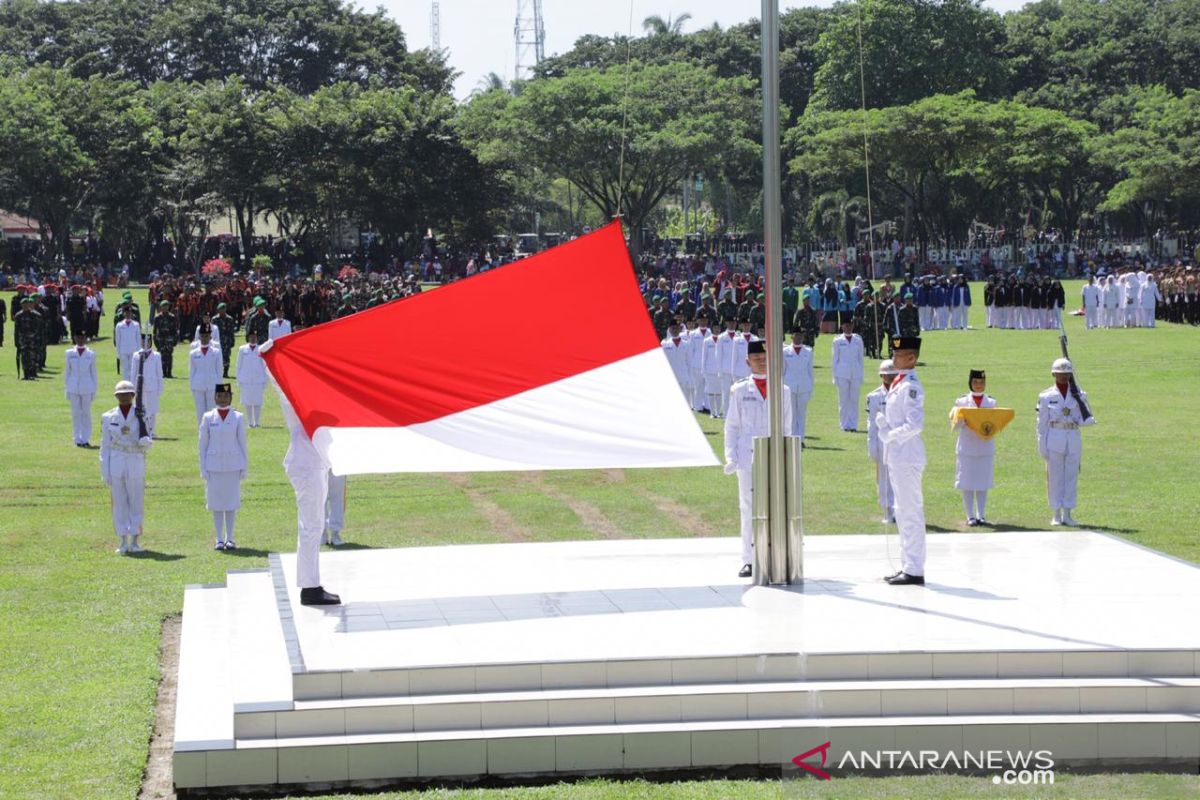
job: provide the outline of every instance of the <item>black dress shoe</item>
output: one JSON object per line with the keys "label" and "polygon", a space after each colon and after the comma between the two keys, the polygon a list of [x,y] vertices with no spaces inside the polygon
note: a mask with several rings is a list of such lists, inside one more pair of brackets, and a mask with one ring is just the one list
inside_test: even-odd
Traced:
{"label": "black dress shoe", "polygon": [[914,576],[902,572],[885,580],[889,585],[919,585],[924,586],[925,580],[923,576]]}
{"label": "black dress shoe", "polygon": [[317,587],[301,588],[301,605],[339,605],[341,601],[338,595],[329,592],[319,586]]}
{"label": "black dress shoe", "polygon": [[889,582],[894,579],[904,575],[903,570],[900,570],[895,573],[884,577],[883,580]]}
{"label": "black dress shoe", "polygon": [[746,564],[738,571],[738,577],[743,578],[747,578],[752,576],[752,567],[750,564]]}

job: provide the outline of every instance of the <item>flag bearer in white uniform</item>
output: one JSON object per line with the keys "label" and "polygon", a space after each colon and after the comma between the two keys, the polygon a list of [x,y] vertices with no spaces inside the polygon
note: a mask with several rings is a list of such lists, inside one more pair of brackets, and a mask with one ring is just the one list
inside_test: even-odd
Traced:
{"label": "flag bearer in white uniform", "polygon": [[660,345],[666,356],[681,391],[685,398],[690,398],[691,393],[690,374],[690,356],[689,341],[683,337],[678,323],[672,323],[668,330],[668,336],[661,341]]}
{"label": "flag bearer in white uniform", "polygon": [[189,384],[193,395],[197,425],[207,411],[215,407],[215,386],[222,380],[223,364],[220,350],[212,345],[210,331],[203,329],[199,333],[200,345],[189,352]]}
{"label": "flag bearer in white uniform", "polygon": [[148,334],[143,336],[143,347],[133,358],[131,365],[131,380],[136,390],[139,371],[143,373],[142,397],[146,423],[151,438],[156,437],[156,420],[160,407],[162,394],[165,386],[161,354],[153,349],[152,336]]}
{"label": "flag bearer in white uniform", "polygon": [[114,529],[119,541],[118,554],[143,552],[139,542],[144,514],[145,455],[153,444],[149,436],[140,437],[139,424],[134,408],[135,388],[131,382],[123,380],[116,384],[114,393],[119,405],[103,414],[101,420],[100,464],[102,479],[111,492],[111,506]]}
{"label": "flag bearer in white uniform", "polygon": [[[753,458],[753,439],[770,435],[770,424],[766,394],[767,353],[764,340],[748,342],[747,362],[750,376],[735,383],[730,390],[724,430],[725,442],[725,475],[736,474],[738,479],[742,566],[738,577],[750,577],[752,573],[753,553],[751,473]],[[786,433],[792,428],[790,390],[784,385],[782,401],[783,429]]]}
{"label": "flag bearer in white uniform", "polygon": [[284,318],[284,310],[281,304],[276,310],[276,316],[268,324],[268,338],[272,340],[288,335],[292,332],[292,325],[290,321]]}
{"label": "flag bearer in white uniform", "polygon": [[724,416],[728,410],[727,405],[729,396],[729,392],[733,382],[733,355],[734,343],[739,334],[736,330],[736,321],[731,318],[725,320],[726,330],[718,337],[718,357],[720,392],[722,400],[722,405],[720,416]]}
{"label": "flag bearer in white uniform", "polygon": [[91,411],[93,400],[98,387],[98,378],[95,352],[86,346],[86,333],[78,332],[74,335],[75,347],[67,349],[64,373],[65,394],[71,408],[74,444],[78,447],[89,447],[92,429]]}
{"label": "flag bearer in white uniform", "polygon": [[328,475],[328,483],[325,524],[325,542],[331,546],[341,546],[344,542],[340,535],[345,523],[346,489],[347,476],[336,476],[330,471]]}
{"label": "flag bearer in white uniform", "polygon": [[892,359],[886,359],[880,363],[878,372],[882,384],[868,394],[866,400],[866,413],[868,424],[867,433],[868,453],[875,465],[878,502],[883,511],[882,523],[887,524],[895,522],[894,507],[894,496],[888,476],[887,468],[882,459],[882,447],[879,437],[879,429],[876,418],[886,408],[886,397],[896,374]]}
{"label": "flag bearer in white uniform", "polygon": [[[987,493],[994,483],[995,439],[984,439],[969,428],[963,420],[956,422],[957,431],[955,487],[961,492],[968,526],[990,525],[986,518]],[[996,408],[997,401],[986,393],[986,373],[981,370],[971,370],[969,374],[969,392],[955,400],[954,407],[971,408]]]}
{"label": "flag bearer in white uniform", "polygon": [[720,335],[715,331],[710,331],[709,335],[700,343],[701,353],[701,369],[703,380],[703,388],[710,417],[715,419],[724,416],[724,391],[719,348]]}
{"label": "flag bearer in white uniform", "polygon": [[139,349],[141,342],[141,328],[139,322],[133,318],[132,310],[127,306],[124,311],[124,319],[118,322],[114,329],[113,339],[118,361],[118,366],[120,373],[126,380],[130,380],[129,373],[130,362],[133,355]]}
{"label": "flag bearer in white uniform", "polygon": [[838,390],[840,422],[842,430],[848,432],[857,431],[857,410],[859,406],[863,379],[864,361],[864,345],[861,337],[853,333],[853,321],[848,319],[842,322],[843,335],[834,338],[832,345],[832,379]]}
{"label": "flag bearer in white uniform", "polygon": [[924,416],[924,392],[915,372],[915,368],[921,341],[919,337],[893,336],[891,342],[896,373],[885,401],[885,408],[876,417],[883,454],[895,500],[895,512],[901,547],[901,570],[885,579],[891,585],[925,585],[925,522],[922,481],[926,458],[922,436]]}
{"label": "flag bearer in white uniform", "polygon": [[266,366],[261,356],[257,340],[257,331],[248,331],[246,335],[247,343],[239,348],[235,373],[249,429],[261,426],[261,407],[263,403],[263,397],[268,378]]}
{"label": "flag bearer in white uniform", "polygon": [[[280,404],[289,430],[290,442],[283,464],[295,494],[297,513],[297,585],[301,588],[301,605],[340,605],[340,596],[325,590],[321,584],[319,564],[320,549],[325,523],[325,512],[327,499],[329,466],[315,447],[286,396],[280,393]],[[264,345],[268,347],[273,343],[269,341]]]}
{"label": "flag bearer in white uniform", "polygon": [[[1072,363],[1064,357],[1054,361],[1051,369],[1055,385],[1040,393],[1037,403],[1037,429],[1039,453],[1046,463],[1047,475],[1048,503],[1054,514],[1051,525],[1077,525],[1071,514],[1076,504],[1077,480],[1081,462],[1082,442],[1080,428],[1096,423],[1095,417],[1089,416],[1085,419],[1079,401],[1071,390]],[[1087,405],[1087,394],[1079,389],[1080,399]]]}
{"label": "flag bearer in white uniform", "polygon": [[201,475],[206,485],[206,507],[212,513],[217,550],[236,550],[234,534],[236,512],[240,507],[240,488],[248,467],[248,450],[245,416],[231,408],[232,392],[230,384],[222,383],[215,387],[215,408],[205,413],[199,425],[199,458]]}
{"label": "flag bearer in white uniform", "polygon": [[790,391],[792,424],[787,433],[802,440],[806,432],[807,406],[814,387],[813,360],[812,349],[803,344],[804,332],[798,329],[793,332],[792,344],[783,348],[783,383]]}

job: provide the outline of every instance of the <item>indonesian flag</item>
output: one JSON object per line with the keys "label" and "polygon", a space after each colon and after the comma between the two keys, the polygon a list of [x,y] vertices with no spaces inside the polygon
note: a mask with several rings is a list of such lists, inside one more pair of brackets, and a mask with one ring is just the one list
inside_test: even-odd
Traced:
{"label": "indonesian flag", "polygon": [[392,302],[276,340],[262,353],[271,374],[309,436],[335,474],[705,466],[718,463],[679,386],[647,316],[618,221],[597,231],[541,254],[428,292]]}

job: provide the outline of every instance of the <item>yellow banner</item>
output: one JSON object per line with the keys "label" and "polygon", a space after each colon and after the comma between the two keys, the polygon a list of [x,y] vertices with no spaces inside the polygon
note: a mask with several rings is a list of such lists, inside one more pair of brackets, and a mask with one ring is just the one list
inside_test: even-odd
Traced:
{"label": "yellow banner", "polygon": [[960,421],[964,422],[968,428],[985,440],[990,439],[1000,433],[1015,416],[1015,411],[1010,408],[988,408],[954,407],[950,414],[950,420],[952,427]]}

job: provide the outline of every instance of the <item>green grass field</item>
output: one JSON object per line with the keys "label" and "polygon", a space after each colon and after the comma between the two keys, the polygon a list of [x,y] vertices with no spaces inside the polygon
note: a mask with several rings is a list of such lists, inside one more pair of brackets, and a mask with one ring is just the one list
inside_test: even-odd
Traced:
{"label": "green grass field", "polygon": [[[267,552],[294,549],[295,516],[291,491],[280,465],[287,441],[277,403],[268,395],[261,429],[250,431],[251,470],[244,488],[235,553],[215,553],[198,470],[193,410],[185,378],[168,382],[156,443],[148,463],[144,557],[118,558],[96,451],[74,448],[61,380],[63,347],[51,350],[49,374],[34,384],[15,380],[11,321],[0,356],[1,526],[0,608],[6,620],[0,634],[4,681],[0,684],[0,798],[131,798],[137,796],[153,724],[161,620],[180,611],[185,584],[222,581],[226,569],[265,567]],[[736,482],[715,467],[701,469],[351,478],[346,539],[375,547],[579,538],[736,535]],[[1192,402],[1200,386],[1200,330],[1173,326],[1139,330],[1085,331],[1081,318],[1067,317],[1073,360],[1100,424],[1086,431],[1077,520],[1090,529],[1108,531],[1190,561],[1200,561],[1199,441]],[[1037,392],[1050,385],[1049,364],[1060,352],[1054,332],[983,330],[983,307],[973,308],[973,330],[928,333],[920,373],[927,390],[925,504],[931,531],[966,531],[959,494],[953,490],[954,440],[945,417],[972,367],[989,371],[989,392],[1018,413],[998,440],[995,486],[987,515],[1004,530],[1045,529],[1049,520],[1042,465],[1036,454],[1033,409]],[[936,776],[793,783],[718,781],[667,785],[597,781],[563,787],[433,792],[422,796],[495,800],[647,798],[906,797],[1200,797],[1200,777],[1167,775],[1060,776],[1056,786],[1027,791],[1001,789],[982,778]],[[882,533],[864,435],[841,433],[829,371],[829,336],[816,347],[817,385],[809,411],[810,446],[805,455],[805,519],[808,534]],[[102,382],[93,417],[113,406],[110,394],[116,375],[111,341],[96,342]],[[721,454],[720,423],[705,418],[700,422]]]}

